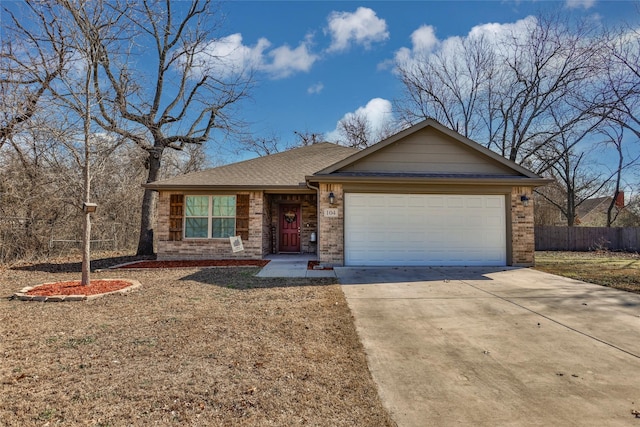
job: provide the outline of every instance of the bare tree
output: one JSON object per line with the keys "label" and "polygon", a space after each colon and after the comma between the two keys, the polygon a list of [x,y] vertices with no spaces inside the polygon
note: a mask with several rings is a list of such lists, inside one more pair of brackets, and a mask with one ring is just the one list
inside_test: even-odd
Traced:
{"label": "bare tree", "polygon": [[[127,5],[126,20],[120,28],[121,34],[137,42],[130,49],[117,51],[102,45],[100,53],[100,71],[106,78],[94,80],[95,90],[99,100],[100,116],[94,119],[105,129],[118,134],[134,142],[148,154],[148,183],[159,178],[164,151],[168,149],[181,150],[189,144],[202,144],[211,138],[213,131],[229,131],[235,126],[231,116],[227,114],[233,105],[247,94],[251,73],[228,69],[225,59],[216,55],[214,33],[218,19],[209,0],[198,0],[188,3],[174,3],[169,0],[161,1],[144,0]],[[145,190],[142,203],[142,215],[138,254],[153,254],[153,221],[155,217],[155,191]],[[128,64],[145,61],[146,66],[132,67]],[[115,5],[123,11],[125,6]]]}
{"label": "bare tree", "polygon": [[372,144],[372,135],[373,133],[370,122],[366,116],[362,114],[352,113],[341,119],[338,123],[338,130],[341,135],[341,140],[337,141],[343,145],[355,148],[365,148]]}
{"label": "bare tree", "polygon": [[[624,26],[609,34],[606,52],[602,59],[601,72],[607,76],[607,81],[601,92],[603,97],[608,97],[609,105],[615,112],[614,119],[618,120],[619,124],[633,133],[636,137],[640,139],[640,31],[637,27]],[[604,108],[600,113],[605,114],[610,110]]]}
{"label": "bare tree", "polygon": [[359,112],[354,113],[349,113],[338,122],[337,130],[340,136],[336,142],[342,145],[355,148],[362,149],[366,148],[390,136],[397,131],[395,124],[388,120],[377,128],[366,115]]}
{"label": "bare tree", "polygon": [[312,132],[307,129],[303,131],[294,131],[294,133],[298,138],[298,142],[294,143],[292,147],[298,147],[307,146],[322,142],[324,141],[323,134],[321,133],[316,133]]}
{"label": "bare tree", "polygon": [[[240,140],[240,147],[239,151],[247,151],[262,156],[273,154],[280,152],[281,148],[280,143],[280,139],[277,134],[271,133],[270,135],[262,136],[248,135]],[[287,145],[284,149],[293,148],[288,146]]]}
{"label": "bare tree", "polygon": [[404,85],[405,97],[397,106],[404,122],[411,123],[428,118],[432,118],[465,136],[471,138],[478,136],[484,123],[492,125],[493,121],[482,116],[494,110],[488,108],[493,100],[492,94],[495,90],[492,84],[492,79],[497,72],[496,54],[492,45],[483,36],[458,39],[452,42],[447,50],[423,53],[405,63],[399,63],[397,69],[401,80]]}
{"label": "bare tree", "polygon": [[[603,177],[603,174],[584,168],[585,157],[583,152],[576,154],[570,149],[563,152],[546,175],[555,180],[555,186],[536,188],[536,193],[541,196],[549,203],[557,208],[566,219],[568,227],[575,225],[577,208],[588,199],[598,194],[605,186],[609,182],[608,177]],[[554,187],[560,190],[554,192]]]}
{"label": "bare tree", "polygon": [[616,151],[617,162],[612,172],[613,190],[613,197],[607,209],[606,227],[611,227],[622,211],[623,206],[619,206],[619,196],[623,189],[622,187],[623,173],[636,165],[640,159],[640,154],[630,154],[625,148],[626,143],[625,136],[625,131],[628,127],[620,123],[623,121],[619,118],[615,118],[615,113],[606,126],[601,128],[600,133],[604,138],[602,144],[606,149],[612,148]]}
{"label": "bare tree", "polygon": [[[9,8],[3,6],[1,13],[11,25],[3,25],[3,37],[0,37],[0,148],[6,143],[9,138],[19,130],[18,128],[33,117],[43,96],[55,80],[65,68],[69,55],[64,38],[58,37],[62,30],[60,24],[56,22],[50,22],[40,29],[45,33],[44,39],[37,34],[27,29]],[[54,44],[48,45],[49,40],[55,40]]]}
{"label": "bare tree", "polygon": [[[97,148],[112,153],[121,141],[108,137],[99,137],[94,122],[94,112],[100,102],[100,95],[95,89],[100,78],[98,69],[103,50],[118,41],[115,30],[124,15],[124,11],[117,10],[100,1],[86,2],[70,0],[58,0],[62,8],[50,7],[45,3],[39,9],[36,2],[28,3],[39,19],[41,26],[46,28],[49,19],[64,25],[65,29],[57,36],[65,40],[73,53],[70,67],[64,70],[58,84],[52,88],[55,100],[59,105],[61,110],[70,114],[69,120],[79,119],[81,126],[79,144],[74,144],[74,137],[61,141],[73,156],[78,166],[83,172],[83,193],[82,198],[83,214],[83,248],[81,285],[89,285],[90,279],[91,215],[93,212],[91,199],[92,163],[92,152]],[[96,139],[103,139],[103,144],[96,144]],[[49,40],[51,45],[55,44],[55,40]]]}
{"label": "bare tree", "polygon": [[[517,30],[512,28],[496,40],[487,40],[485,36],[470,35],[456,43],[448,43],[446,49],[420,56],[398,65],[398,70],[405,87],[405,100],[399,104],[404,119],[411,121],[431,117],[466,136],[483,142],[490,148],[507,158],[520,163],[531,161],[545,145],[554,143],[561,134],[581,123],[589,127],[593,118],[591,109],[580,103],[592,86],[592,80],[597,78],[593,62],[599,58],[600,40],[586,24],[573,26],[557,17],[540,17],[523,21]],[[563,123],[553,119],[553,110],[564,109]]]}
{"label": "bare tree", "polygon": [[[183,174],[200,171],[208,167],[209,163],[204,145],[193,145],[185,146],[183,150],[173,150],[166,153],[164,159],[159,175],[161,180]],[[145,169],[148,169],[148,157],[145,163]]]}

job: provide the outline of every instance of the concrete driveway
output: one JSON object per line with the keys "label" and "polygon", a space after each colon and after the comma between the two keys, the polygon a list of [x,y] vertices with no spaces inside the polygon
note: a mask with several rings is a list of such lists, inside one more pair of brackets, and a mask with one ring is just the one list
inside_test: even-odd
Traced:
{"label": "concrete driveway", "polygon": [[479,268],[336,268],[336,273],[355,319],[356,326],[367,355],[369,366],[383,401],[400,427],[468,425],[501,426],[585,426],[640,425],[631,410],[640,410],[640,295],[619,291],[556,276],[529,269]]}

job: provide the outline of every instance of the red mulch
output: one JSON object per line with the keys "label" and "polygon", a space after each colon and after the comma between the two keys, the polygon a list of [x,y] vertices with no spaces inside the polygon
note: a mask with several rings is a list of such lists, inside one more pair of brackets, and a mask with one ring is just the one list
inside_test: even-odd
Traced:
{"label": "red mulch", "polygon": [[93,280],[87,285],[81,285],[79,281],[68,281],[45,284],[37,287],[27,292],[27,295],[40,296],[77,295],[85,295],[87,296],[111,292],[123,289],[131,285],[132,282],[120,280]]}
{"label": "red mulch", "polygon": [[329,267],[317,268],[319,267],[316,267],[320,265],[319,261],[310,261],[309,260],[307,269],[310,270],[333,270],[333,267]]}
{"label": "red mulch", "polygon": [[142,261],[117,267],[122,269],[131,268],[179,268],[202,267],[218,267],[241,266],[251,266],[264,267],[270,260],[177,260],[175,261]]}

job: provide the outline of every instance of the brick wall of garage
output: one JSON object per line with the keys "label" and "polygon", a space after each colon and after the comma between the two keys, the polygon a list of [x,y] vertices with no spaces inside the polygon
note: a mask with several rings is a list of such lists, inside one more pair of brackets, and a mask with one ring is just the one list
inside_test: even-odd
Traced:
{"label": "brick wall of garage", "polygon": [[[339,266],[344,264],[344,194],[342,184],[334,184],[320,183],[320,190],[319,195],[320,199],[318,216],[319,232],[318,250],[320,263],[330,265],[337,265]],[[338,209],[338,217],[325,217],[323,213],[327,208],[334,208]],[[332,191],[336,200],[332,206],[329,202],[329,195]]]}
{"label": "brick wall of garage", "polygon": [[[532,266],[535,261],[534,210],[532,192],[532,188],[528,187],[513,187],[511,194],[511,204],[512,264],[514,266]],[[529,198],[529,205],[525,207],[521,199],[522,195]]]}
{"label": "brick wall of garage", "polygon": [[[318,215],[319,231],[319,259],[321,263],[331,265],[344,265],[344,192],[341,184],[320,183],[320,203]],[[518,266],[533,266],[535,256],[534,217],[533,199],[531,187],[513,187],[510,196],[510,216],[511,242],[507,246],[511,252],[511,265]],[[323,215],[324,210],[328,208],[338,208],[338,218],[328,218]],[[330,205],[328,200],[330,192],[333,192],[336,200],[334,205]],[[529,206],[525,206],[520,199],[524,195],[530,199]]]}

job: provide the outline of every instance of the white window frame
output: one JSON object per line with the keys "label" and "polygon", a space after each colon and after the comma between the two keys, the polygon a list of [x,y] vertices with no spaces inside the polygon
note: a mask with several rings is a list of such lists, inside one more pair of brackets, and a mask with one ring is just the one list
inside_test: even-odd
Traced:
{"label": "white window frame", "polygon": [[[235,235],[236,229],[237,205],[237,197],[233,194],[218,194],[210,195],[193,194],[189,195],[185,195],[183,223],[183,238],[186,240],[201,240],[205,239],[212,240],[226,240],[230,237],[212,237],[213,225],[213,219],[233,219],[233,225],[234,229],[232,235]],[[190,197],[208,197],[208,209],[207,216],[187,216],[187,199]],[[236,214],[232,216],[213,216],[214,199],[218,197],[231,197],[234,201],[234,206],[236,210]],[[193,237],[187,236],[187,228],[186,223],[188,218],[207,218],[207,233],[206,237]]]}

